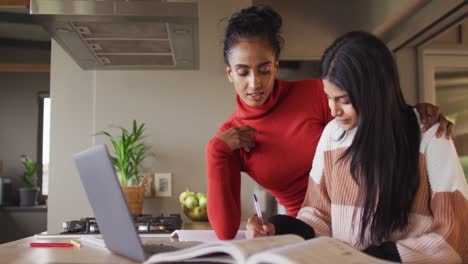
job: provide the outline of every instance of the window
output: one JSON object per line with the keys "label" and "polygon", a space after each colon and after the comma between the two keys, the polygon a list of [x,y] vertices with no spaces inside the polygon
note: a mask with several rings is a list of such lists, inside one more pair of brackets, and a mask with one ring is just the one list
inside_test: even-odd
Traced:
{"label": "window", "polygon": [[468,68],[458,67],[447,67],[445,68],[436,68],[434,76],[435,78],[435,88],[436,102],[443,110],[446,116],[451,122],[455,124],[455,129],[453,135],[453,140],[465,174],[468,180]]}
{"label": "window", "polygon": [[38,154],[40,163],[39,171],[38,175],[39,175],[38,183],[41,187],[42,195],[48,195],[49,162],[50,152],[50,112],[51,100],[48,94],[40,94],[39,97],[39,143]]}

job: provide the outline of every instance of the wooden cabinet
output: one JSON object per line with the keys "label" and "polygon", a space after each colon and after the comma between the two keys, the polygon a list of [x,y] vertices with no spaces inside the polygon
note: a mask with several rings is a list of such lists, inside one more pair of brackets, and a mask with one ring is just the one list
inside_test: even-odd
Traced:
{"label": "wooden cabinet", "polygon": [[47,208],[44,206],[36,206],[32,207],[0,207],[0,227],[3,229],[0,233],[0,244],[24,238],[47,230]]}
{"label": "wooden cabinet", "polygon": [[29,8],[29,0],[0,0],[0,7],[17,8]]}

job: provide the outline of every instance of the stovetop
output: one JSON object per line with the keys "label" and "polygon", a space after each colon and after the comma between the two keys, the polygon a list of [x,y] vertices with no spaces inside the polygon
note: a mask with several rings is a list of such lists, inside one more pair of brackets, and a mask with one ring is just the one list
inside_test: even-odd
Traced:
{"label": "stovetop", "polygon": [[[158,216],[146,215],[142,215],[134,217],[134,221],[136,229],[140,234],[166,234],[171,233],[176,230],[181,228],[182,224],[182,220],[180,214],[171,214],[167,216],[162,215]],[[86,217],[79,220],[74,220],[62,223],[63,232],[60,234],[99,234],[99,228],[96,219],[92,217]]]}

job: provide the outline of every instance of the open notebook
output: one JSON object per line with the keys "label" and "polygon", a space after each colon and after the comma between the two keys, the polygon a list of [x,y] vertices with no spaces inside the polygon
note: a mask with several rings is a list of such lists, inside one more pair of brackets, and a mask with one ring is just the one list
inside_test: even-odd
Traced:
{"label": "open notebook", "polygon": [[249,264],[264,263],[292,264],[301,263],[338,263],[342,264],[351,263],[355,264],[362,263],[368,263],[383,264],[392,262],[384,261],[367,255],[335,239],[327,237],[321,237],[309,240],[305,240],[297,235],[283,235],[279,236],[264,237],[248,240],[241,240],[223,241],[215,243],[205,243],[189,248],[173,252],[156,254],[149,258],[146,263],[183,262],[205,262],[228,263],[245,263]]}

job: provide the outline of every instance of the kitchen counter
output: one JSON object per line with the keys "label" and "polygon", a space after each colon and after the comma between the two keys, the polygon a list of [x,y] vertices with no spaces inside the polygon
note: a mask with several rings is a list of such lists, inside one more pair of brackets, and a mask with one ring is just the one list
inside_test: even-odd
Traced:
{"label": "kitchen counter", "polygon": [[39,205],[35,206],[0,206],[0,211],[7,211],[14,212],[12,211],[25,212],[47,212],[47,206],[45,205]]}
{"label": "kitchen counter", "polygon": [[[36,241],[35,237],[31,236],[23,239],[0,245],[0,256],[2,256],[2,263],[13,263],[17,264],[26,263],[115,263],[124,264],[137,263],[121,256],[114,254],[105,248],[103,248],[82,243],[82,247],[78,248],[30,248],[28,243]],[[195,230],[211,229],[211,228],[208,222],[194,222],[192,223],[183,225],[182,229]],[[161,238],[162,237],[153,238],[147,237],[143,237],[142,240],[145,243],[160,243],[174,241],[178,240],[167,237]],[[49,238],[48,241],[55,242],[69,242],[70,238]]]}

